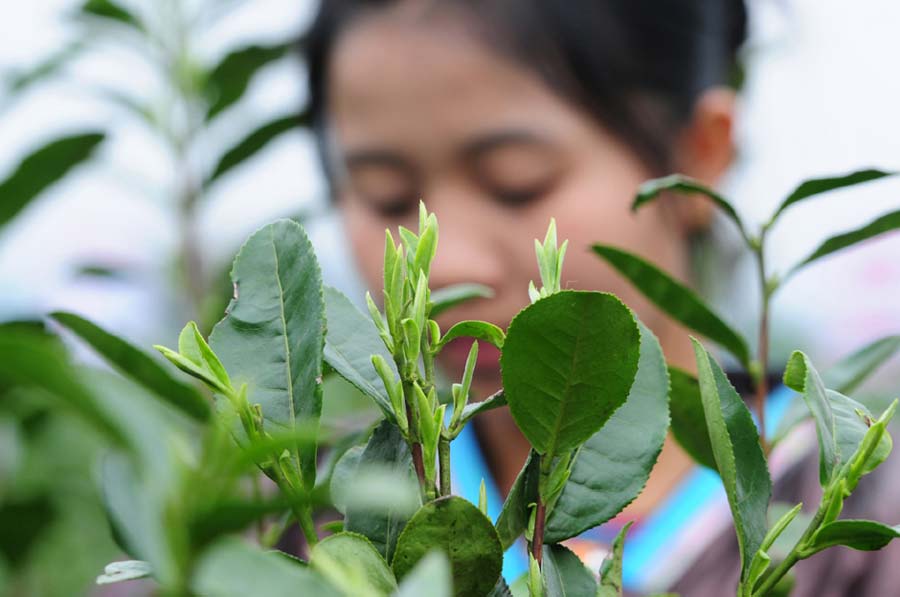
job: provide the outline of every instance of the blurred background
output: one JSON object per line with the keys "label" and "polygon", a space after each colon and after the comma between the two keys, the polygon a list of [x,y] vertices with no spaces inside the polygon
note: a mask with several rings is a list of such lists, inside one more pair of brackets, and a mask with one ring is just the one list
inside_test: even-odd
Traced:
{"label": "blurred background", "polygon": [[[301,218],[314,238],[327,282],[358,298],[363,293],[343,244],[339,222],[329,210],[326,187],[304,119],[306,67],[295,45],[313,16],[315,0],[39,0],[4,4],[0,16],[0,321],[33,317],[58,309],[75,311],[141,345],[172,344],[185,320],[197,318],[205,332],[220,318],[232,291],[227,273],[236,250],[251,232],[277,217]],[[739,158],[722,189],[749,222],[763,222],[785,195],[802,179],[871,167],[900,171],[900,78],[891,73],[900,50],[900,4],[889,0],[756,0],[751,3],[751,38],[745,49],[746,74],[739,115]],[[900,330],[900,236],[888,235],[833,257],[796,276],[774,302],[775,360],[789,347],[800,347],[824,365],[866,342]],[[828,237],[900,207],[900,181],[889,179],[831,194],[788,213],[771,235],[771,263],[782,272]],[[726,320],[751,333],[757,311],[750,267],[726,224],[713,229],[710,248],[717,264],[701,282]],[[87,542],[65,573],[73,583],[91,579],[115,551],[106,538],[91,539],[90,524],[102,524],[101,512],[86,498],[44,557],[50,561]],[[36,594],[69,594],[72,585],[57,579],[31,578]],[[900,383],[900,369],[895,362],[876,379],[874,388]],[[62,465],[79,467],[79,453],[58,453]],[[89,477],[69,491],[87,493]]]}

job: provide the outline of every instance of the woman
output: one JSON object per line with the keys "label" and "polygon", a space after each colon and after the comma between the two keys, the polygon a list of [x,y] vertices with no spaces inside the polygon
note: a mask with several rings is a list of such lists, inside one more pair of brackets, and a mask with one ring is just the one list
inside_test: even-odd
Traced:
{"label": "woman", "polygon": [[[690,280],[688,239],[708,223],[710,206],[701,200],[677,199],[631,214],[628,208],[637,186],[645,179],[677,170],[713,185],[731,164],[734,92],[725,85],[736,71],[736,53],[744,38],[746,17],[741,0],[480,0],[325,0],[308,41],[312,109],[324,162],[362,275],[370,288],[380,287],[384,228],[415,227],[419,197],[438,215],[441,227],[440,247],[432,271],[432,287],[475,281],[493,289],[494,299],[469,303],[449,314],[454,319],[485,319],[504,327],[528,301],[527,281],[537,278],[532,239],[542,237],[551,216],[557,219],[560,237],[571,241],[563,276],[568,287],[613,291],[634,309],[659,338],[670,363],[692,370],[695,365],[686,332],[647,303],[624,281],[584,249],[599,240],[643,255],[682,280]],[[737,547],[731,530],[719,537],[691,535],[691,545],[704,547],[693,561],[683,556],[665,579],[653,578],[653,564],[626,574],[636,591],[665,584],[687,595],[726,595],[736,584]],[[505,411],[496,411],[476,422],[477,437],[500,489],[506,493],[527,456],[528,446]],[[643,494],[622,516],[645,521],[671,505],[672,495],[685,495],[684,483],[694,467],[686,454],[673,444],[667,445]],[[476,370],[478,391],[485,396],[500,386],[498,355],[482,349]],[[799,595],[825,595],[809,565],[799,566]],[[468,348],[460,345],[445,351],[443,364],[454,376],[461,370]],[[687,525],[660,535],[661,545],[673,545],[691,526]]]}

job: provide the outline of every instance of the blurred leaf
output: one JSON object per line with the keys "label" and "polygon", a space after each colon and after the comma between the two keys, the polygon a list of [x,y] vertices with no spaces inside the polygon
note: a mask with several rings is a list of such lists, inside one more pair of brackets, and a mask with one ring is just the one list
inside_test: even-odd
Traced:
{"label": "blurred leaf", "polygon": [[539,460],[535,457],[535,453],[531,451],[528,458],[519,473],[502,507],[501,512],[496,523],[496,528],[504,550],[508,549],[525,531],[528,525],[531,509],[530,505],[536,502],[539,478]]}
{"label": "blurred leaf", "polygon": [[278,44],[269,46],[251,45],[231,52],[224,57],[211,71],[206,82],[206,94],[210,105],[206,116],[207,120],[211,120],[220,113],[238,101],[244,94],[255,74],[261,69],[272,62],[285,56],[290,48],[289,44]]}
{"label": "blurred leaf", "polygon": [[[273,499],[265,501],[251,501],[225,497],[215,503],[209,504],[201,504],[198,512],[193,513],[188,529],[192,545],[196,548],[205,546],[225,535],[245,530],[251,525],[269,515],[282,512],[290,508],[292,504],[287,499]],[[297,500],[294,505],[301,505]]]}
{"label": "blurred leaf", "polygon": [[747,407],[731,385],[721,368],[698,341],[692,337],[698,368],[698,377],[707,427],[718,471],[723,483],[731,510],[741,554],[741,578],[744,579],[753,557],[762,543],[767,531],[767,511],[771,493],[771,481],[755,424]]}
{"label": "blurred leaf", "polygon": [[394,417],[390,399],[377,372],[372,364],[372,355],[381,355],[391,370],[396,374],[396,366],[392,355],[387,351],[372,320],[361,312],[339,291],[330,287],[325,287],[324,292],[327,320],[326,343],[323,355],[326,363],[348,382],[375,401],[388,420],[393,421]]}
{"label": "blurred leaf", "polygon": [[354,478],[356,474],[359,461],[365,449],[365,446],[359,445],[350,448],[337,460],[332,473],[330,481],[330,492],[334,506],[342,515],[346,515],[346,506],[341,499],[335,499],[335,496],[343,496],[347,494]]}
{"label": "blurred leaf", "polygon": [[127,25],[131,26],[139,30],[143,30],[143,26],[137,16],[126,9],[120,4],[111,0],[88,0],[81,6],[81,12],[86,15],[112,20]]}
{"label": "blurred leaf", "polygon": [[674,438],[696,462],[713,470],[717,470],[713,451],[707,431],[707,425],[700,392],[699,382],[694,376],[680,369],[669,366],[669,372],[671,383],[671,428]]}
{"label": "blurred leaf", "polygon": [[462,597],[476,595],[485,595],[492,590],[500,576],[502,563],[502,550],[497,533],[489,519],[475,506],[464,499],[456,496],[448,496],[433,501],[423,506],[410,520],[399,539],[392,566],[398,579],[403,580],[430,551],[440,548],[449,557],[455,595]]}
{"label": "blurred leaf", "polygon": [[[398,537],[412,514],[419,505],[418,491],[415,484],[411,453],[398,428],[390,422],[384,421],[375,430],[359,457],[354,475],[343,483],[345,497],[363,492],[346,506],[345,530],[365,535],[388,562],[392,560]],[[365,498],[365,485],[360,483],[360,475],[367,470],[377,473],[379,469],[392,473],[387,479],[401,477],[408,482],[399,486],[408,488],[405,498],[396,503],[389,503],[383,508],[364,507],[359,498]],[[335,491],[334,498],[341,498],[341,491]]]}
{"label": "blurred leaf", "polygon": [[130,276],[129,272],[124,269],[97,263],[86,263],[74,267],[73,275],[78,278],[87,278],[106,279],[112,281],[124,281]]}
{"label": "blurred leaf", "polygon": [[502,349],[505,337],[503,330],[493,324],[483,321],[463,321],[455,324],[444,334],[439,343],[437,348],[441,348],[453,340],[466,337],[487,342],[498,348]]}
{"label": "blurred leaf", "polygon": [[712,311],[695,292],[674,279],[654,265],[635,255],[610,246],[595,244],[592,250],[629,280],[643,295],[664,312],[690,329],[719,344],[731,352],[745,368],[749,368],[751,358],[747,344],[743,337],[729,326]]}
{"label": "blurred leaf", "polygon": [[647,181],[640,186],[632,206],[632,210],[636,211],[644,205],[654,200],[665,191],[673,191],[686,194],[701,194],[713,201],[738,227],[742,235],[745,239],[749,238],[742,221],[735,209],[728,200],[698,181],[679,174],[675,174]]}
{"label": "blurred leaf", "polygon": [[305,113],[300,114],[293,114],[279,118],[265,124],[253,131],[225,153],[221,157],[210,175],[206,180],[204,184],[208,186],[235,167],[252,157],[267,146],[272,141],[287,132],[307,125],[309,116]]}
{"label": "blurred leaf", "polygon": [[843,394],[851,394],[873,372],[900,350],[900,335],[894,335],[881,338],[863,347],[842,359],[823,372],[823,381],[827,387]]}
{"label": "blurred leaf", "polygon": [[28,558],[30,550],[41,538],[43,532],[52,524],[56,514],[56,509],[48,496],[44,494],[24,499],[8,499],[0,503],[0,557],[14,567],[18,566]]}
{"label": "blurred leaf", "polygon": [[343,593],[332,587],[313,570],[289,559],[277,552],[264,552],[235,538],[224,540],[206,552],[198,563],[192,584],[193,592],[204,597],[245,597],[249,595],[287,596],[294,595],[308,595],[318,597],[343,597]]}
{"label": "blurred leaf", "polygon": [[546,588],[545,597],[594,596],[597,591],[597,583],[593,575],[573,552],[562,545],[543,545],[542,572]]}
{"label": "blurred leaf", "polygon": [[830,191],[875,180],[896,174],[875,169],[866,169],[840,176],[806,180],[799,185],[781,204],[771,218],[770,222],[774,223],[781,213],[794,204],[810,197]]}
{"label": "blurred leaf", "polygon": [[430,313],[430,317],[434,318],[441,313],[467,301],[478,298],[491,298],[495,295],[490,288],[483,285],[466,283],[468,284],[458,284],[441,288],[431,292],[430,301],[432,305]]}
{"label": "blurred leaf", "polygon": [[86,40],[78,39],[68,43],[62,48],[29,70],[15,73],[9,78],[7,84],[11,94],[21,93],[32,85],[56,74],[67,64],[81,53],[87,45]]}
{"label": "blurred leaf", "polygon": [[[236,290],[228,314],[214,329],[210,337],[210,344],[236,385],[247,382],[250,404],[260,404],[264,419],[277,427],[293,429],[296,425],[313,430],[318,424],[322,406],[321,388],[323,349],[325,338],[325,314],[320,270],[311,243],[300,225],[290,220],[281,220],[260,229],[250,237],[236,257],[232,274]],[[309,444],[298,447],[301,474],[306,488],[313,488],[316,471],[316,445]]]}
{"label": "blurred leaf", "polygon": [[640,335],[640,357],[636,376],[625,403],[617,410],[601,429],[587,440],[575,454],[571,467],[571,473],[559,497],[548,514],[544,536],[546,543],[557,543],[576,536],[611,519],[636,498],[643,489],[662,449],[669,425],[669,380],[663,353],[658,340],[644,324],[639,322]]}
{"label": "blurred leaf", "polygon": [[310,563],[313,569],[317,570],[335,586],[343,588],[346,593],[355,595],[368,594],[384,595],[392,592],[398,587],[394,575],[383,558],[366,537],[354,533],[342,532],[326,538],[312,548]]}
{"label": "blurred leaf", "polygon": [[498,580],[494,588],[488,595],[488,597],[513,597],[513,594],[502,575]]}
{"label": "blurred leaf", "polygon": [[406,576],[393,597],[421,597],[426,595],[430,597],[450,597],[453,593],[450,563],[444,554],[437,550],[426,554]]}
{"label": "blurred leaf", "polygon": [[95,324],[73,313],[55,312],[51,317],[76,334],[95,349],[121,372],[152,391],[166,402],[198,420],[209,420],[210,408],[205,398],[194,388],[175,379],[155,360],[126,341],[109,333]]}
{"label": "blurred leaf", "polygon": [[810,255],[798,264],[791,268],[784,277],[786,278],[794,274],[808,264],[830,254],[885,233],[897,230],[900,226],[900,209],[884,215],[869,223],[857,229],[831,237],[825,241]]}
{"label": "blurred leaf", "polygon": [[900,525],[892,527],[874,521],[864,520],[838,520],[825,525],[815,534],[812,547],[814,553],[830,547],[840,545],[863,551],[873,551],[882,549],[894,539],[900,536]]}
{"label": "blurred leaf", "polygon": [[110,584],[149,577],[152,573],[152,569],[148,563],[140,560],[127,560],[109,563],[104,569],[104,573],[96,578],[96,584],[101,585]]}
{"label": "blurred leaf", "polygon": [[623,571],[623,565],[622,561],[623,555],[625,537],[632,523],[628,522],[620,531],[613,542],[611,553],[607,555],[602,564],[600,571],[600,582],[596,593],[596,597],[622,597],[623,591],[622,575]]}
{"label": "blurred leaf", "polygon": [[43,191],[62,178],[76,166],[90,158],[97,145],[105,138],[103,133],[86,133],[58,139],[47,144],[25,157],[8,177],[0,183],[0,228],[6,224]]}
{"label": "blurred leaf", "polygon": [[41,336],[20,333],[10,330],[0,330],[0,383],[5,383],[41,389],[60,399],[106,438],[123,447],[131,445],[119,426],[98,404],[95,396],[84,386],[77,372],[53,341]]}
{"label": "blurred leaf", "polygon": [[511,322],[501,357],[502,381],[509,408],[517,425],[538,453],[556,456],[574,448],[596,433],[626,400],[638,367],[640,334],[632,312],[614,295],[598,292],[562,291],[542,299],[522,310]]}

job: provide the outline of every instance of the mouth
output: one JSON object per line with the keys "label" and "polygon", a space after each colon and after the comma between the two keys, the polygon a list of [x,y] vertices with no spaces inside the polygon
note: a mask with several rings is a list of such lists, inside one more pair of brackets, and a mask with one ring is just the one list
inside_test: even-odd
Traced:
{"label": "mouth", "polygon": [[[459,338],[448,343],[440,352],[439,359],[449,373],[458,376],[463,372],[473,340],[466,338]],[[478,378],[499,378],[500,370],[500,350],[490,344],[485,342],[479,342],[478,353],[474,375]]]}

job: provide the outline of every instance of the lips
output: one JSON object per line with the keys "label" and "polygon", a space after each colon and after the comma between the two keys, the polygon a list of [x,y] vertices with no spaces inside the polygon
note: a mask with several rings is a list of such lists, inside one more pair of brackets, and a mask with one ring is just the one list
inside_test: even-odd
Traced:
{"label": "lips", "polygon": [[[448,372],[457,376],[463,372],[473,340],[466,338],[459,338],[448,343],[442,350],[439,356],[441,363],[447,368]],[[476,362],[475,375],[479,377],[498,377],[500,370],[499,364],[500,350],[486,342],[479,342],[479,350]]]}

